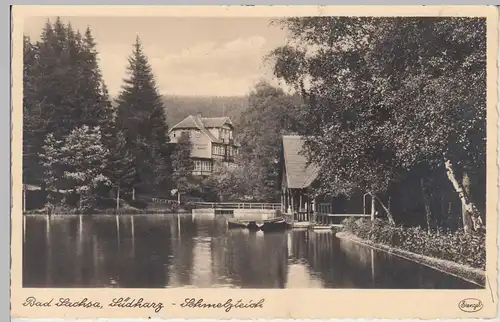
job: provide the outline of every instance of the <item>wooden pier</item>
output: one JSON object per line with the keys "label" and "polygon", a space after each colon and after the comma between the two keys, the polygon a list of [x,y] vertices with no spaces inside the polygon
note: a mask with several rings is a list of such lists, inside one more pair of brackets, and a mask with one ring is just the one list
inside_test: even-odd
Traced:
{"label": "wooden pier", "polygon": [[281,203],[262,203],[240,202],[194,202],[196,208],[203,209],[254,209],[277,210],[281,210]]}
{"label": "wooden pier", "polygon": [[303,229],[326,230],[334,228],[338,228],[343,227],[341,223],[336,221],[344,219],[350,217],[355,217],[362,218],[366,217],[368,218],[371,216],[368,214],[328,214],[320,213],[311,215],[304,212],[292,214],[286,214],[284,215],[287,221],[292,228]]}

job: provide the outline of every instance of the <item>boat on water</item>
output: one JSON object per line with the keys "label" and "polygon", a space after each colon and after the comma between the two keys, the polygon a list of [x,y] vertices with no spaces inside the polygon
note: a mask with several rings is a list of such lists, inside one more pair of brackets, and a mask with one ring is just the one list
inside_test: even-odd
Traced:
{"label": "boat on water", "polygon": [[287,228],[287,224],[285,219],[283,218],[282,218],[279,220],[264,222],[263,227],[262,225],[261,230],[265,232],[276,231],[286,230]]}
{"label": "boat on water", "polygon": [[283,230],[287,228],[286,221],[284,218],[279,217],[265,220],[257,221],[247,221],[235,219],[227,219],[228,224],[228,228],[246,228],[252,231],[268,231]]}
{"label": "boat on water", "polygon": [[249,224],[249,222],[246,222],[235,219],[231,219],[227,218],[226,221],[227,219],[228,228],[247,228]]}
{"label": "boat on water", "polygon": [[250,221],[247,227],[249,230],[254,231],[259,231],[263,227],[264,223],[263,221]]}

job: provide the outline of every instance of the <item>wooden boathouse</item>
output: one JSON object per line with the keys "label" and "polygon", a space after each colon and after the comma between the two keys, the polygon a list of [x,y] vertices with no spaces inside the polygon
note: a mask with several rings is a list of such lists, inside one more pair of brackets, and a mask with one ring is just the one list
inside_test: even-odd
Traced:
{"label": "wooden boathouse", "polygon": [[294,214],[298,217],[293,220],[304,221],[308,221],[311,213],[317,211],[316,198],[312,197],[310,187],[317,177],[319,171],[318,167],[312,164],[308,165],[306,157],[301,154],[304,142],[301,136],[286,135],[282,137],[281,169],[280,173],[281,181],[281,196],[282,212],[288,214]]}
{"label": "wooden boathouse", "polygon": [[[312,221],[322,224],[330,224],[338,222],[347,217],[370,217],[370,215],[365,213],[362,194],[360,198],[348,199],[342,196],[333,197],[318,195],[314,195],[313,188],[317,182],[316,180],[319,174],[319,168],[313,164],[308,164],[306,156],[302,154],[304,142],[302,136],[292,135],[284,135],[282,141],[280,163],[281,199],[281,211],[289,216],[296,222]],[[316,218],[310,218],[313,212]]]}

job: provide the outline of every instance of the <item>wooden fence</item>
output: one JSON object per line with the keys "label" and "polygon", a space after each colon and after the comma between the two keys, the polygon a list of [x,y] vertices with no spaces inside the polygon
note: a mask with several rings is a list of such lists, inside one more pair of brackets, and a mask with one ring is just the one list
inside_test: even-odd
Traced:
{"label": "wooden fence", "polygon": [[201,208],[201,209],[205,208],[220,209],[258,209],[277,210],[281,209],[281,203],[261,203],[229,202],[216,203],[204,202],[194,202],[196,208]]}

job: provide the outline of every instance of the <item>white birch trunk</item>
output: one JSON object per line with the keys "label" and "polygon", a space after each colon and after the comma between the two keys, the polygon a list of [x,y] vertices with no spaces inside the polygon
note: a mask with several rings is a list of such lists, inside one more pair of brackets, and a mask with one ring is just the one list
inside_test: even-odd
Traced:
{"label": "white birch trunk", "polygon": [[370,194],[371,200],[371,221],[373,222],[375,219],[376,206],[376,202],[375,198],[371,195]]}
{"label": "white birch trunk", "polygon": [[[462,185],[457,179],[455,175],[451,161],[446,159],[445,162],[446,171],[448,178],[452,184],[460,199],[462,204],[463,216],[479,216],[479,211],[466,193]],[[471,227],[467,224],[470,218],[465,217],[464,222],[464,230],[469,231]]]}
{"label": "white birch trunk", "polygon": [[390,211],[378,197],[374,194],[372,194],[372,198],[374,198],[379,202],[386,213],[388,220],[391,225],[394,225],[395,223],[394,219]]}
{"label": "white birch trunk", "polygon": [[424,202],[424,206],[426,214],[426,217],[427,229],[430,234],[431,228],[431,216],[432,218],[431,207],[427,189],[423,178],[421,178],[421,187],[422,197]]}
{"label": "white birch trunk", "polygon": [[120,193],[120,185],[117,185],[117,189],[116,204],[116,209],[117,213],[119,211],[119,207]]}

